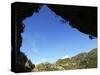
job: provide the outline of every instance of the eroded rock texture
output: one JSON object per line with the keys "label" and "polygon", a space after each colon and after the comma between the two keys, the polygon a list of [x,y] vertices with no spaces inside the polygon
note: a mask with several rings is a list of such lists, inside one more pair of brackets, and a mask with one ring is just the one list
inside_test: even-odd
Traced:
{"label": "eroded rock texture", "polygon": [[[27,62],[28,60],[28,59],[26,55],[20,51],[20,48],[22,44],[22,38],[21,34],[24,30],[25,25],[23,25],[23,21],[26,17],[30,17],[34,12],[38,12],[40,8],[43,4],[28,3],[14,2],[16,3],[12,3],[12,28],[11,33],[12,33],[11,37],[12,41],[11,44],[12,48],[12,52],[11,56],[12,58],[11,63],[12,61],[11,68],[12,66],[12,71],[17,72],[29,72],[33,69],[25,67],[26,60]],[[70,5],[66,6],[56,5],[47,4],[48,8],[49,8],[56,14],[62,17],[63,19],[68,20],[69,20],[71,24],[70,25],[74,28],[78,29],[79,31],[84,33],[90,35],[97,37],[97,8],[95,7],[86,7],[72,6],[68,6]]]}

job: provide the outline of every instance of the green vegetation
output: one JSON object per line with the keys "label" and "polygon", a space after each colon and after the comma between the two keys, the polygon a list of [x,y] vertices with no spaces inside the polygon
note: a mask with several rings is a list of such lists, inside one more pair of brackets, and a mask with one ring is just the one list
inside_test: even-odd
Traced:
{"label": "green vegetation", "polygon": [[48,62],[41,63],[36,65],[35,69],[37,70],[35,71],[53,71],[64,70],[75,69],[79,69],[92,68],[96,68],[97,66],[97,48],[94,49],[87,53],[86,52],[78,54],[78,55],[68,58],[62,59],[57,60],[56,62],[52,64]]}

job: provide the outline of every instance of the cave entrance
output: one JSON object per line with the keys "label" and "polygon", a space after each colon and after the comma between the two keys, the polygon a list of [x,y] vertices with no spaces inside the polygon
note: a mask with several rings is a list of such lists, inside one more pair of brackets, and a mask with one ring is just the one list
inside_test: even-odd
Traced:
{"label": "cave entrance", "polygon": [[[46,61],[52,63],[53,63],[60,60],[58,59],[62,59],[69,58],[79,53],[84,52],[90,52],[88,51],[94,48],[97,48],[97,40],[92,37],[93,36],[97,37],[97,7],[74,6],[68,5],[67,6],[63,5],[59,5],[47,4],[48,5],[33,3],[28,3],[14,2],[16,3],[12,3],[12,18],[11,39],[12,39],[11,43],[12,47],[11,56],[11,63],[12,71],[17,72],[29,72],[33,70],[31,69],[34,69],[36,64],[41,63]],[[96,51],[92,51],[94,54],[95,52],[95,58],[93,61],[88,61],[92,64],[95,64],[89,67],[97,67]],[[83,62],[76,65],[76,66],[80,64],[81,65],[81,68],[86,68],[87,65],[82,65],[87,62],[82,60]],[[64,67],[60,65],[60,69],[64,69]],[[73,61],[72,65],[74,64],[75,66],[75,63]],[[91,35],[89,36],[91,39],[88,38],[88,35]],[[52,66],[55,68],[53,69],[58,69],[54,67],[56,66]],[[59,70],[59,66],[58,64],[58,68]],[[81,59],[80,57],[79,62]],[[79,57],[81,55],[80,53]],[[47,63],[46,63],[47,65],[49,64]],[[78,67],[79,69],[80,67],[80,66]],[[67,66],[66,69],[68,69]],[[74,68],[73,68],[71,69],[76,69]],[[66,62],[65,65],[66,67]],[[53,65],[57,65],[55,64],[54,64]],[[33,12],[33,16],[32,14]]]}
{"label": "cave entrance", "polygon": [[[96,39],[92,40],[91,41],[88,37],[88,35],[84,34],[73,28],[69,25],[69,21],[67,21],[63,19],[59,16],[57,15],[52,11],[45,5],[43,5],[37,14],[35,11],[31,17],[24,18],[26,19],[22,22],[25,24],[25,28],[23,33],[22,34],[23,40],[21,50],[23,52],[27,55],[28,59],[29,59],[33,62],[31,63],[39,64],[37,63],[47,62],[45,61],[49,62],[54,63],[56,60],[70,57],[81,52],[89,51],[91,48],[95,48],[96,46]],[[91,46],[88,46],[89,44]],[[87,44],[88,42],[88,45]]]}

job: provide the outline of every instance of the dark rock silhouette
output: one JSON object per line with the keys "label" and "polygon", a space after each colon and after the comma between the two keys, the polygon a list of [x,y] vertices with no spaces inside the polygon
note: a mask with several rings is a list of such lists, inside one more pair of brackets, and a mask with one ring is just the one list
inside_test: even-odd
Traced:
{"label": "dark rock silhouette", "polygon": [[97,37],[97,8],[96,7],[92,7],[78,6],[73,6],[69,5],[67,6],[55,5],[48,5],[48,7],[58,15],[65,19],[66,20],[70,21],[70,25],[74,28],[78,29],[79,31],[84,33],[90,35]]}
{"label": "dark rock silhouette", "polygon": [[[38,12],[42,5],[43,5],[45,4],[30,3],[18,2],[14,2],[16,3],[12,3],[12,17],[11,15],[12,20],[11,24],[12,24],[11,32],[12,36],[11,34],[11,41],[12,39],[11,44],[12,48],[11,53],[11,63],[12,71],[17,72],[27,72],[32,70],[27,70],[23,64],[25,64],[28,59],[25,54],[20,51],[20,48],[22,44],[22,38],[21,33],[23,33],[24,29],[25,26],[23,25],[22,21],[27,17],[31,16],[34,12]],[[46,4],[48,7],[49,8],[56,14],[62,17],[63,19],[68,20],[70,21],[70,25],[74,28],[78,29],[79,31],[89,35],[97,37],[97,7],[88,7],[78,6],[62,5],[64,6],[60,5]],[[25,57],[25,61],[21,62],[21,60],[16,58],[20,58],[22,55],[24,59]],[[17,64],[16,62],[17,60]]]}
{"label": "dark rock silhouette", "polygon": [[[20,3],[12,3],[12,12],[11,10],[12,15],[11,18],[12,20],[11,25],[12,23],[11,31],[11,35],[12,33],[11,38],[11,44],[12,48],[11,53],[11,68],[12,66],[11,70],[15,72],[30,72],[31,70],[31,68],[29,69],[24,66],[26,65],[22,65],[26,63],[26,59],[27,61],[28,59],[25,54],[20,51],[20,48],[22,44],[22,38],[21,34],[24,30],[24,26],[25,27],[22,22],[25,18],[31,16],[32,15],[34,11],[38,12],[39,6],[36,4],[32,5],[34,4]],[[21,56],[24,58],[26,58],[25,62],[24,59],[18,59],[16,58],[21,58]]]}

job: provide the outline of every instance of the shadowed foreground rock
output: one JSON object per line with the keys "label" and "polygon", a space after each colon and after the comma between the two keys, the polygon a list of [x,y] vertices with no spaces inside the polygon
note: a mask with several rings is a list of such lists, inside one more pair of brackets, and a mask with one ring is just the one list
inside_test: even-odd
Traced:
{"label": "shadowed foreground rock", "polygon": [[78,29],[80,32],[90,35],[97,37],[97,8],[95,7],[87,7],[83,6],[85,7],[81,6],[70,6],[72,5],[67,6],[55,5],[48,5],[49,8],[58,15],[62,17],[64,19],[70,21],[70,25],[74,28]]}

